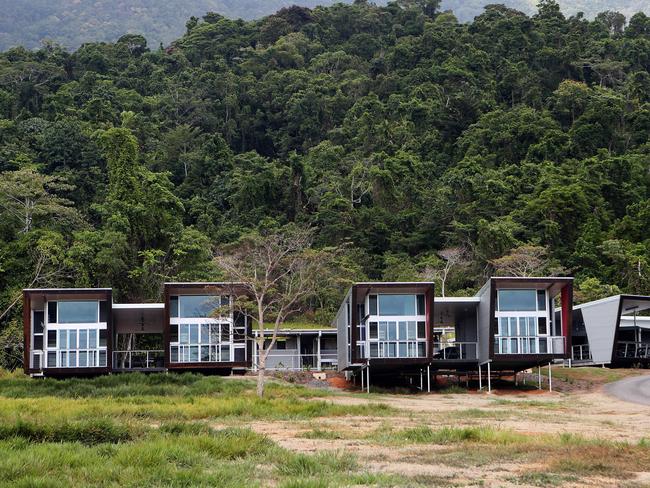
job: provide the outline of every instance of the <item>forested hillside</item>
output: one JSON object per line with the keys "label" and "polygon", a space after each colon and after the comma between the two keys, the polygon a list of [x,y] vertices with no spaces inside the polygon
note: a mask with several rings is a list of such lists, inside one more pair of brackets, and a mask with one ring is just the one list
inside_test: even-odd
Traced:
{"label": "forested hillside", "polygon": [[[0,51],[19,45],[32,49],[40,47],[45,40],[53,41],[66,47],[75,49],[85,42],[113,42],[126,33],[143,34],[151,45],[157,47],[160,42],[166,45],[183,34],[185,24],[191,16],[201,17],[208,12],[215,12],[232,19],[239,18],[247,20],[259,19],[275,12],[281,8],[296,4],[305,7],[328,6],[338,2],[353,3],[353,0],[116,0],[0,0]],[[582,11],[587,18],[593,19],[598,14],[605,11],[618,11],[629,18],[640,11],[650,15],[650,8],[646,0],[560,0],[562,12],[569,16]],[[493,3],[501,3],[529,14],[536,12],[537,0],[441,0],[441,10],[452,10],[460,22],[469,22],[482,13],[484,6]],[[426,0],[402,0],[403,3],[426,3]],[[388,0],[374,0],[377,5],[385,5]],[[362,3],[366,0],[356,0]]]}
{"label": "forested hillside", "polygon": [[[545,0],[533,17],[495,5],[467,26],[450,15],[409,3],[382,8],[360,4],[315,9],[289,8],[258,22],[233,21],[215,14],[188,24],[188,32],[167,50],[149,49],[141,36],[125,36],[114,44],[87,44],[72,54],[54,47],[33,52],[16,48],[0,55],[0,314],[10,306],[24,286],[113,286],[118,300],[157,300],[163,280],[198,280],[219,278],[211,260],[213,247],[233,241],[251,229],[276,228],[292,221],[317,228],[317,246],[342,246],[345,252],[337,269],[323,270],[323,296],[315,304],[326,321],[341,292],[331,284],[353,279],[434,279],[450,293],[471,293],[490,273],[575,274],[582,300],[618,291],[650,294],[650,19],[639,13],[625,30],[611,17],[566,20],[553,0]],[[20,317],[19,303],[0,319],[5,334],[16,333]]]}
{"label": "forested hillside", "polygon": [[288,0],[113,0],[0,0],[0,8],[4,15],[0,19],[0,51],[19,45],[31,48],[39,47],[43,39],[52,40],[67,47],[76,48],[85,42],[114,41],[126,33],[135,32],[143,34],[153,44],[168,43],[182,35],[185,22],[192,16],[201,16],[209,12],[216,12],[230,18],[257,19],[268,15],[282,8],[297,3],[307,7],[313,7],[320,4],[332,3],[331,0],[301,0],[297,2]]}

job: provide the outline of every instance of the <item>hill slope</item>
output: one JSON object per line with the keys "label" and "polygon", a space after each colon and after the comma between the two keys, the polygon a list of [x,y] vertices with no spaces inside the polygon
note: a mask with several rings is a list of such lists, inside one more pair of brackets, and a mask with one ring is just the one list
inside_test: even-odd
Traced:
{"label": "hill slope", "polygon": [[[284,7],[296,4],[308,7],[333,4],[336,0],[167,0],[163,2],[155,0],[44,0],[0,0],[0,9],[4,14],[0,19],[0,51],[19,44],[31,48],[39,47],[43,39],[51,39],[69,48],[76,48],[85,42],[102,41],[114,42],[124,33],[143,33],[153,47],[161,43],[167,44],[184,33],[186,20],[193,16],[200,17],[210,10],[231,18],[255,19],[269,15]],[[650,11],[646,0],[562,0],[561,4],[566,14],[572,14],[581,11],[591,18],[605,10],[617,10],[629,17],[640,10]],[[442,0],[442,9],[453,10],[458,18],[464,22],[470,21],[483,10],[483,6],[489,3],[502,3],[530,14],[536,11],[537,0]],[[386,0],[377,0],[376,4],[385,4]],[[353,0],[342,0],[351,4]]]}

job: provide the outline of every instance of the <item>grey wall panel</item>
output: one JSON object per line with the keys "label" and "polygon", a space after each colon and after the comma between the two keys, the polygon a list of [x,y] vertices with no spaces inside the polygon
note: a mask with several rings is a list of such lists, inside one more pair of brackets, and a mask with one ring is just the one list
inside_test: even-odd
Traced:
{"label": "grey wall panel", "polygon": [[581,308],[592,358],[595,363],[610,363],[613,349],[620,300],[620,296],[615,299],[597,302],[585,305]]}
{"label": "grey wall panel", "polygon": [[479,294],[481,301],[478,307],[478,329],[479,351],[479,363],[486,362],[489,358],[490,330],[490,293],[491,289],[490,285],[490,281],[487,282],[489,283],[480,290]]}
{"label": "grey wall panel", "polygon": [[350,290],[343,301],[339,309],[333,325],[337,328],[337,341],[338,363],[338,370],[341,371],[348,367],[347,327],[347,303],[351,298],[352,290]]}

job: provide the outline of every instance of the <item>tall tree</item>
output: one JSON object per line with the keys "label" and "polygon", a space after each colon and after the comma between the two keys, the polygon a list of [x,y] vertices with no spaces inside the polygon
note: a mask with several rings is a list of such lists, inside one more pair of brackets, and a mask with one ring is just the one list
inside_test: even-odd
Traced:
{"label": "tall tree", "polygon": [[243,236],[236,244],[223,248],[215,257],[215,262],[224,273],[228,280],[236,284],[232,288],[236,307],[253,321],[259,334],[256,339],[257,355],[257,393],[261,398],[264,394],[267,357],[276,343],[280,329],[288,317],[303,310],[307,300],[316,295],[319,281],[320,270],[327,265],[332,253],[312,249],[313,230],[291,225],[277,231],[254,233]]}

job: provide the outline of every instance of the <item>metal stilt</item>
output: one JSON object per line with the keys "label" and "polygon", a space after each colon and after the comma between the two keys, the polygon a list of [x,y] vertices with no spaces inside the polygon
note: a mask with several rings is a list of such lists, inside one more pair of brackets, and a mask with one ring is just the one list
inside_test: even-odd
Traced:
{"label": "metal stilt", "polygon": [[366,383],[367,393],[370,393],[370,368],[369,363],[366,369],[367,371]]}
{"label": "metal stilt", "polygon": [[488,393],[491,393],[491,369],[490,362],[488,362],[487,365],[487,373],[488,389]]}

